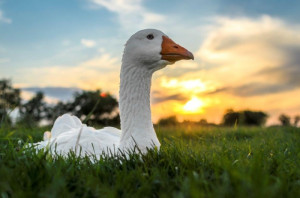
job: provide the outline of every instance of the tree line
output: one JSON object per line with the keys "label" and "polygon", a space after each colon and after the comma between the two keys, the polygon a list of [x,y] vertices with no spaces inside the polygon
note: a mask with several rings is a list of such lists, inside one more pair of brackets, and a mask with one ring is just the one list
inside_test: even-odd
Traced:
{"label": "tree line", "polygon": [[59,102],[54,105],[47,104],[45,101],[45,95],[41,92],[37,92],[29,101],[22,102],[20,89],[14,88],[10,80],[4,79],[0,81],[0,124],[12,125],[11,115],[9,116],[14,109],[18,109],[19,115],[15,123],[31,127],[36,126],[42,121],[46,121],[52,125],[57,117],[65,113],[70,113],[77,116],[87,124],[90,125],[118,125],[120,122],[118,111],[118,100],[110,94],[102,92],[101,90],[91,91],[85,91],[75,92],[73,101],[63,102]]}
{"label": "tree line", "polygon": [[[45,102],[45,95],[41,92],[37,92],[29,101],[22,102],[20,89],[14,88],[11,81],[3,78],[0,82],[0,124],[6,124],[11,125],[12,121],[9,115],[14,109],[18,109],[19,113],[16,123],[24,126],[37,126],[42,121],[46,121],[52,125],[57,117],[65,113],[70,113],[77,116],[85,123],[89,125],[119,125],[120,121],[118,110],[118,103],[117,99],[108,93],[105,93],[100,90],[92,91],[85,91],[75,92],[73,101],[59,102],[54,105],[50,105]],[[265,112],[259,111],[243,110],[245,111],[236,111],[229,109],[224,113],[221,125],[224,126],[264,126],[267,120],[268,116]],[[162,118],[158,121],[158,125],[162,126],[166,126],[182,124],[193,124],[205,126],[216,126],[216,124],[207,122],[205,119],[201,119],[197,122],[187,121],[179,122],[175,116],[171,116],[166,118]],[[294,117],[293,120],[289,115],[282,114],[278,118],[282,126],[298,126],[300,119],[299,115]]]}
{"label": "tree line", "polygon": [[[182,124],[183,125],[190,124],[194,125],[209,126],[226,126],[230,127],[239,126],[264,126],[267,120],[268,116],[265,112],[259,111],[246,110],[240,111],[235,111],[232,109],[228,109],[223,116],[222,122],[218,125],[214,123],[210,123],[205,119],[201,119],[198,121],[190,121],[186,120],[182,122],[179,122],[176,116],[170,116],[165,118],[161,118],[158,122],[158,125],[163,126],[174,126]],[[297,127],[300,120],[300,116],[298,115],[293,118],[293,120],[290,116],[283,114],[282,114],[278,117],[279,123],[280,121],[281,126],[293,126]]]}

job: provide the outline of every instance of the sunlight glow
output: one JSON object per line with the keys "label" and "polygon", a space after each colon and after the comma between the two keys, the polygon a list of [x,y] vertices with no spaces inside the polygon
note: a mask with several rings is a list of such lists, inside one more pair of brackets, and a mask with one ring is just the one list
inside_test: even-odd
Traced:
{"label": "sunlight glow", "polygon": [[196,97],[194,97],[186,103],[183,107],[184,112],[189,113],[198,113],[203,111],[202,107],[204,106],[204,102],[200,99]]}
{"label": "sunlight glow", "polygon": [[206,88],[205,84],[198,79],[194,80],[192,80],[184,81],[182,82],[182,86],[187,89],[197,89],[198,91],[202,91],[206,90]]}
{"label": "sunlight glow", "polygon": [[201,92],[207,90],[206,87],[205,83],[203,83],[200,79],[184,80],[170,79],[171,80],[163,79],[161,83],[162,86],[168,88],[181,88],[187,90],[193,90],[195,92]]}

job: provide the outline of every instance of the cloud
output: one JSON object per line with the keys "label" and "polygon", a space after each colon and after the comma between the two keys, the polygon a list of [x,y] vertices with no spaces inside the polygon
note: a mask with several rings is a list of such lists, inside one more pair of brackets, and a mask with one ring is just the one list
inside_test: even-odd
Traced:
{"label": "cloud", "polygon": [[163,15],[152,12],[145,8],[142,4],[142,0],[88,0],[97,8],[102,7],[118,15],[118,20],[122,26],[123,28],[128,29],[144,28],[159,23],[163,22],[165,20],[165,16]]}
{"label": "cloud", "polygon": [[25,87],[27,88],[22,88],[22,92],[23,90],[31,93],[42,92],[48,97],[54,98],[54,99],[62,101],[67,101],[73,99],[73,96],[75,92],[77,92],[81,91],[81,89],[73,87]]}
{"label": "cloud", "polygon": [[164,95],[162,92],[158,91],[154,91],[152,92],[152,96],[151,98],[152,104],[156,104],[172,100],[177,101],[183,101],[187,100],[187,97],[183,95],[179,94],[168,95]]}
{"label": "cloud", "polygon": [[181,109],[187,100],[168,100],[168,96],[185,96],[190,99],[194,96],[204,101],[205,106],[203,109],[205,117],[214,122],[219,122],[226,109],[233,108],[236,110],[251,109],[256,110],[262,110],[271,115],[269,122],[275,123],[278,115],[284,111],[291,115],[295,115],[300,104],[299,98],[300,90],[300,72],[300,24],[290,24],[280,19],[267,16],[263,16],[256,18],[239,18],[217,17],[211,20],[211,24],[206,29],[202,42],[194,54],[197,65],[189,65],[185,68],[182,66],[189,61],[182,61],[163,70],[158,72],[159,79],[154,79],[153,85],[155,90],[158,90],[163,93],[161,101],[169,101],[160,103],[160,95],[155,96],[158,102],[153,107],[154,117],[158,115],[161,117],[171,115],[178,114],[179,119],[195,119],[195,116],[183,115],[175,111],[176,108]]}
{"label": "cloud", "polygon": [[211,28],[211,30],[200,49],[196,52],[196,56],[206,65],[206,77],[214,80],[223,86],[217,88],[218,92],[228,92],[240,96],[252,96],[256,95],[277,93],[299,88],[300,80],[299,81],[300,69],[300,27],[294,24],[293,26],[285,23],[281,20],[272,18],[268,16],[263,16],[257,19],[241,18],[237,19],[227,18],[217,18],[217,25]]}
{"label": "cloud", "polygon": [[6,63],[10,62],[10,59],[6,58],[0,58],[0,65],[2,63]]}
{"label": "cloud", "polygon": [[120,62],[117,58],[113,58],[108,54],[103,53],[101,55],[86,61],[74,66],[66,65],[62,65],[42,67],[35,67],[23,69],[18,71],[20,77],[17,81],[24,82],[31,82],[25,86],[34,86],[38,85],[42,87],[52,86],[53,87],[77,87],[81,89],[85,89],[90,90],[99,88],[105,91],[108,91],[116,95],[118,89],[119,81],[119,74]]}
{"label": "cloud", "polygon": [[271,94],[278,93],[285,91],[291,90],[291,88],[290,86],[285,84],[281,84],[277,85],[278,84],[258,83],[251,83],[243,85],[234,87],[225,87],[214,90],[216,91],[209,92],[203,95],[210,95],[225,92],[233,94],[237,96],[243,97],[256,96],[263,96],[267,94]]}
{"label": "cloud", "polygon": [[4,15],[3,11],[1,9],[0,11],[0,24],[1,22],[4,23],[11,24],[12,22],[13,21],[9,18],[6,18]]}
{"label": "cloud", "polygon": [[61,46],[69,46],[71,43],[71,41],[67,39],[66,39],[64,40],[63,40],[61,44],[63,45]]}
{"label": "cloud", "polygon": [[202,94],[203,95],[211,95],[221,93],[227,91],[229,91],[227,90],[231,88],[228,87],[224,87],[222,88],[218,88],[212,91],[209,91]]}
{"label": "cloud", "polygon": [[[35,95],[35,93],[28,91],[24,90],[26,91],[23,90],[21,93],[21,97],[23,101],[24,99],[24,102],[26,102],[33,98]],[[56,98],[49,96],[45,95],[44,97],[44,101],[49,104],[57,104],[60,100]]]}
{"label": "cloud", "polygon": [[283,62],[276,67],[263,69],[256,74],[262,76],[265,78],[274,79],[279,80],[277,81],[286,87],[283,90],[283,91],[292,89],[297,88],[299,88],[300,82],[300,77],[299,79],[300,73],[300,44],[292,44],[287,47],[283,46],[280,47],[285,58],[284,62]]}
{"label": "cloud", "polygon": [[96,43],[94,40],[82,39],[81,40],[81,44],[86,47],[89,48],[95,47]]}

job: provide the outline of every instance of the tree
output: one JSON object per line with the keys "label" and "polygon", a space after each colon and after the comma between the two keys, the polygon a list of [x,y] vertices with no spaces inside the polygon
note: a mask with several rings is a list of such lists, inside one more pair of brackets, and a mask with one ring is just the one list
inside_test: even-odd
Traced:
{"label": "tree", "polygon": [[279,116],[279,121],[281,122],[282,126],[290,126],[291,125],[290,120],[291,119],[288,115],[282,114]]}
{"label": "tree", "polygon": [[7,108],[5,105],[1,104],[0,105],[0,125],[6,123],[4,124],[9,124],[9,125],[11,124],[11,120],[8,113]]}
{"label": "tree", "polygon": [[261,126],[265,124],[268,116],[267,115],[266,113],[259,111],[251,111],[247,110],[242,112],[244,120],[243,119],[244,125],[251,126]]}
{"label": "tree", "polygon": [[158,121],[158,125],[163,126],[174,126],[178,124],[178,120],[177,120],[176,116],[168,116],[170,117],[162,118]]}
{"label": "tree", "polygon": [[44,101],[44,94],[41,92],[37,92],[35,96],[27,102],[24,104],[20,105],[19,112],[20,112],[20,116],[19,123],[25,124],[31,126],[37,125],[41,120],[46,118],[48,109],[47,105]]}
{"label": "tree", "polygon": [[224,114],[223,119],[223,124],[226,126],[233,126],[238,125],[241,119],[241,116],[239,112],[235,112],[234,110],[230,109]]}
{"label": "tree", "polygon": [[116,99],[111,95],[107,93],[102,92],[99,90],[95,91],[86,91],[76,92],[74,95],[74,100],[67,102],[59,102],[48,110],[46,116],[48,120],[54,122],[56,118],[66,113],[72,114],[80,118],[84,122],[89,125],[120,125],[120,119],[118,111],[118,103]]}
{"label": "tree", "polygon": [[230,109],[231,110],[227,110],[227,111],[223,117],[223,124],[226,126],[233,126],[237,125],[250,126],[261,126],[265,124],[268,116],[266,113],[259,111],[249,111],[251,110],[239,111],[235,112],[234,110]]}
{"label": "tree", "polygon": [[59,116],[65,113],[70,113],[78,117],[88,125],[96,125],[94,124],[103,125],[120,125],[120,120],[119,115],[117,110],[118,104],[117,100],[111,95],[107,93],[102,92],[99,90],[94,91],[86,91],[76,92],[74,96],[74,100],[66,103],[60,102],[57,105],[53,106],[47,115],[47,119],[53,119],[53,121]]}
{"label": "tree", "polygon": [[3,79],[1,80],[0,81],[0,124],[4,122],[5,121],[9,123],[11,123],[11,121],[8,114],[9,110],[11,110],[19,106],[21,101],[20,94],[20,90],[15,88],[13,88],[11,81],[7,79]]}
{"label": "tree", "polygon": [[206,119],[201,119],[199,122],[200,125],[208,125],[209,124]]}
{"label": "tree", "polygon": [[294,126],[297,127],[300,120],[300,116],[298,114],[296,117],[295,115],[294,122]]}
{"label": "tree", "polygon": [[88,91],[76,92],[74,101],[70,104],[69,108],[73,109],[72,110],[72,113],[78,117],[82,120],[88,119],[87,122],[89,124],[105,124],[101,121],[104,121],[106,119],[112,119],[113,117],[112,112],[117,110],[118,104],[117,100],[112,96],[109,94],[103,93],[99,90],[95,90],[97,91]]}
{"label": "tree", "polygon": [[53,124],[56,119],[57,118],[62,115],[66,113],[71,113],[72,111],[72,104],[70,103],[64,103],[60,101],[56,104],[57,105],[51,106],[49,108],[47,112],[46,110],[46,118]]}

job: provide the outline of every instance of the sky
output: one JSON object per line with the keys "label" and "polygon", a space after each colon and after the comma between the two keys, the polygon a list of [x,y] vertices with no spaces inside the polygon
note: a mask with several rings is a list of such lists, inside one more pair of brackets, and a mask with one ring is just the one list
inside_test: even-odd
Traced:
{"label": "sky", "polygon": [[0,78],[10,78],[15,86],[24,90],[22,96],[25,100],[30,98],[37,89],[45,91],[48,103],[54,103],[60,100],[68,100],[74,91],[82,89],[91,90],[100,89],[118,97],[119,81],[119,73],[124,45],[129,37],[140,29],[151,28],[160,29],[176,42],[191,51],[195,57],[195,61],[181,61],[157,72],[153,77],[151,98],[153,119],[154,122],[163,117],[175,115],[181,120],[199,120],[204,118],[211,122],[221,123],[224,112],[228,109],[241,110],[248,109],[265,111],[269,114],[268,124],[278,124],[278,116],[283,113],[293,116],[300,114],[300,11],[300,0],[255,0],[251,1],[237,0],[210,0],[186,1],[174,0],[170,1],[148,0],[30,0],[23,1],[13,0],[0,0]]}

